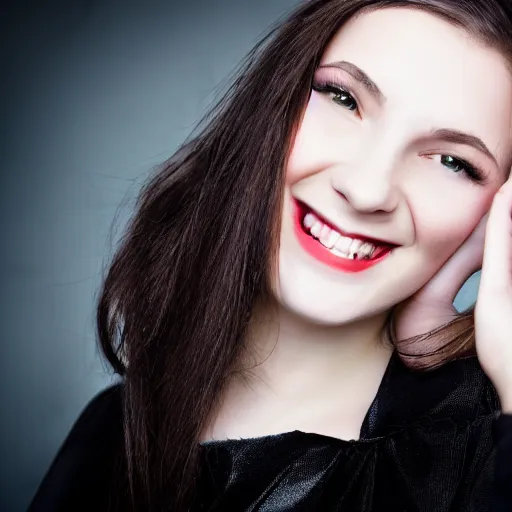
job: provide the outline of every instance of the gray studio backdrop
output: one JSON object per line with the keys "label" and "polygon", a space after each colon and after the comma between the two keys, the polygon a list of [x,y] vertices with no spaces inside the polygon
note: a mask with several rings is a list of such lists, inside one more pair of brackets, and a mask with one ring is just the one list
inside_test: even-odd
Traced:
{"label": "gray studio backdrop", "polygon": [[[114,243],[131,211],[137,191],[152,167],[171,155],[188,134],[213,98],[216,90],[252,46],[272,24],[297,4],[298,0],[193,0],[175,2],[168,0],[112,0],[52,1],[30,6],[26,1],[3,9],[0,35],[2,60],[1,186],[1,313],[0,394],[2,410],[0,417],[1,448],[0,511],[13,512],[25,510],[53,456],[84,405],[100,390],[115,381],[99,358],[95,340],[94,308],[104,262],[111,254],[111,233]],[[474,277],[456,299],[460,308],[473,300],[479,276]],[[117,231],[109,232],[117,214]]]}

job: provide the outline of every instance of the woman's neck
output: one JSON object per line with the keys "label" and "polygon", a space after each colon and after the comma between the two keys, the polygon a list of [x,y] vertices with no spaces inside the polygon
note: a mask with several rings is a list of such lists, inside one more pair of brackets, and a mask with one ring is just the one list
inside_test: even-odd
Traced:
{"label": "woman's neck", "polygon": [[317,385],[328,387],[351,378],[352,375],[370,367],[373,361],[388,360],[393,347],[383,335],[387,313],[340,326],[326,326],[313,323],[279,306],[265,308],[260,305],[254,312],[247,339],[247,350],[243,366],[249,370],[251,374],[265,380],[276,389],[297,378],[303,380],[307,375],[310,387]]}
{"label": "woman's neck", "polygon": [[300,430],[349,439],[357,438],[365,415],[377,392],[392,352],[392,345],[381,337],[386,318],[385,314],[343,326],[332,327],[316,325],[279,307],[265,308],[260,306],[255,309],[247,339],[247,349],[240,373],[229,383],[213,421],[202,439],[252,437],[294,430]]}

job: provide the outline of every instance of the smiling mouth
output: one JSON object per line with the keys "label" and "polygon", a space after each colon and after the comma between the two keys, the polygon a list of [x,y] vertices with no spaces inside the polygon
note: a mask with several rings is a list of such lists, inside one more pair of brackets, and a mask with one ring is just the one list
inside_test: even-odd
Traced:
{"label": "smiling mouth", "polygon": [[381,261],[397,246],[359,235],[351,235],[343,234],[334,226],[319,214],[300,201],[294,200],[294,217],[295,231],[300,243],[307,252],[316,259],[336,269],[348,272],[357,272],[367,269]]}

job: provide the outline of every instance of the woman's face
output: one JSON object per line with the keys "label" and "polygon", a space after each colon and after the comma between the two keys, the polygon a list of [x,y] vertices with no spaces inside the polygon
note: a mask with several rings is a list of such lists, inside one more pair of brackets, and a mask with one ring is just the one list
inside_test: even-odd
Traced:
{"label": "woman's face", "polygon": [[445,21],[426,12],[394,8],[365,13],[345,24],[328,45],[314,79],[314,86],[288,160],[276,292],[281,305],[315,322],[334,325],[358,320],[386,311],[421,288],[468,237],[489,208],[495,192],[506,179],[512,164],[512,79],[503,57]]}

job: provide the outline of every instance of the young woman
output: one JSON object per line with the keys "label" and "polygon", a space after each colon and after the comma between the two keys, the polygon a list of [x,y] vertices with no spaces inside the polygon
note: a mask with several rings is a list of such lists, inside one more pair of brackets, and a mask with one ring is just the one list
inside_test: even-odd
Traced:
{"label": "young woman", "polygon": [[[123,383],[102,393],[88,406],[68,437],[33,501],[31,510],[272,511],[512,511],[512,343],[512,183],[507,181],[512,165],[512,4],[510,0],[416,0],[412,1],[314,0],[307,2],[250,55],[248,63],[207,124],[162,167],[141,193],[137,211],[106,277],[98,309],[99,336],[104,352]],[[482,276],[476,308],[460,315],[451,304],[463,281],[482,265]]]}

